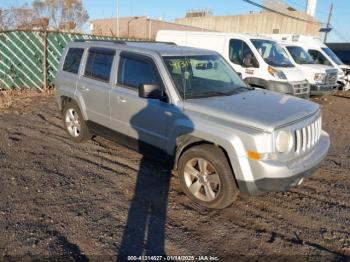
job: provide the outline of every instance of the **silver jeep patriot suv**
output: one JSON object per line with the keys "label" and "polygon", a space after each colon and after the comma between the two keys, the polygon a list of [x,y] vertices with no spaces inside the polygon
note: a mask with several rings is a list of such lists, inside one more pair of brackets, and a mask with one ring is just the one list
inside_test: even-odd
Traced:
{"label": "silver jeep patriot suv", "polygon": [[328,134],[321,129],[321,114],[319,105],[302,99],[269,91],[249,89],[233,70],[217,52],[179,46],[167,43],[84,41],[70,43],[65,50],[56,78],[56,95],[58,106],[62,113],[65,128],[72,141],[81,142],[91,138],[91,134],[98,134],[145,153],[144,148],[155,148],[171,156],[182,186],[187,196],[197,203],[210,208],[225,208],[234,201],[239,191],[252,195],[273,191],[284,191],[299,184],[316,170],[329,149],[330,141]]}

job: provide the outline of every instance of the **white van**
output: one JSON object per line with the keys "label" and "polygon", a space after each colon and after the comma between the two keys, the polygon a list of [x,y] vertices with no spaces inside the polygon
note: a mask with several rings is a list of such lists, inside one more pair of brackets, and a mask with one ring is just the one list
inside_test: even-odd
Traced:
{"label": "white van", "polygon": [[316,63],[311,56],[299,43],[281,41],[283,42],[279,42],[280,45],[284,50],[294,65],[301,70],[304,74],[310,85],[310,95],[329,95],[335,93],[338,89],[338,70],[332,66],[328,66]]}
{"label": "white van", "polygon": [[245,82],[252,86],[293,95],[304,98],[309,98],[310,92],[309,84],[302,72],[294,66],[280,46],[276,42],[269,38],[242,34],[207,32],[165,30],[160,30],[157,34],[156,41],[164,41],[173,42],[179,45],[209,49],[214,50],[222,55],[242,77]]}
{"label": "white van", "polygon": [[350,66],[343,63],[336,55],[332,50],[325,45],[319,37],[315,37],[302,35],[284,34],[276,34],[274,35],[268,35],[277,41],[287,41],[297,43],[305,49],[312,57],[316,63],[335,67],[338,71],[338,80],[339,88],[345,90],[350,90]]}

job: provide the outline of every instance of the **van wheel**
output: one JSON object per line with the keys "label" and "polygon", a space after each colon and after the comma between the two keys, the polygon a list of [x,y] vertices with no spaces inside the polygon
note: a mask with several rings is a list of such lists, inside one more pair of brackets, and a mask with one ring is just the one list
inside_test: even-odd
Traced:
{"label": "van wheel", "polygon": [[218,209],[222,209],[227,207],[232,204],[237,197],[239,192],[238,188],[235,182],[234,176],[224,153],[219,147],[208,144],[203,145],[194,146],[183,153],[179,160],[179,167],[178,171],[181,184],[185,194],[196,203],[209,208]]}
{"label": "van wheel", "polygon": [[79,107],[75,102],[69,101],[64,104],[62,113],[64,126],[71,140],[75,141],[73,142],[81,143],[90,139],[91,137],[87,126],[83,118]]}

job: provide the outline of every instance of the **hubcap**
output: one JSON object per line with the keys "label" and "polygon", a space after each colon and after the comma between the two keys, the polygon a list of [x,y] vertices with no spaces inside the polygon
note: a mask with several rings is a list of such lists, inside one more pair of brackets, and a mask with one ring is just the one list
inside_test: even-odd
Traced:
{"label": "hubcap", "polygon": [[212,201],[216,199],[219,193],[221,188],[221,184],[219,176],[212,164],[206,160],[202,158],[193,158],[187,162],[185,167],[184,174],[185,183],[192,195],[201,200],[207,202]]}
{"label": "hubcap", "polygon": [[69,133],[72,137],[77,137],[80,135],[81,127],[79,116],[75,110],[71,108],[67,110],[65,118],[66,127]]}

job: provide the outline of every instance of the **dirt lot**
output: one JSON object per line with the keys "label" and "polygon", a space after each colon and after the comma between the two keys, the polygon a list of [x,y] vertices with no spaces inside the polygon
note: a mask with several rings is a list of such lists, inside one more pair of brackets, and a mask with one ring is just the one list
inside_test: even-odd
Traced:
{"label": "dirt lot", "polygon": [[272,258],[295,260],[323,260],[348,261],[350,254],[350,111],[350,100],[338,97],[314,100],[322,105],[324,129],[330,133],[332,140],[332,149],[318,172],[300,186],[286,193],[272,193],[257,198],[242,196],[230,207],[220,212],[194,207],[181,191],[177,177],[169,178],[170,171],[163,162],[144,158],[139,154],[100,138],[96,138],[88,143],[78,145],[71,142],[65,133],[52,95],[31,96],[17,101],[0,114],[0,260],[14,260],[18,258],[33,259],[53,258],[83,261],[90,260],[123,260],[122,255],[135,253],[153,254],[164,251],[168,255],[206,255],[217,256],[223,261],[231,261],[237,256],[247,260],[268,260]]}

